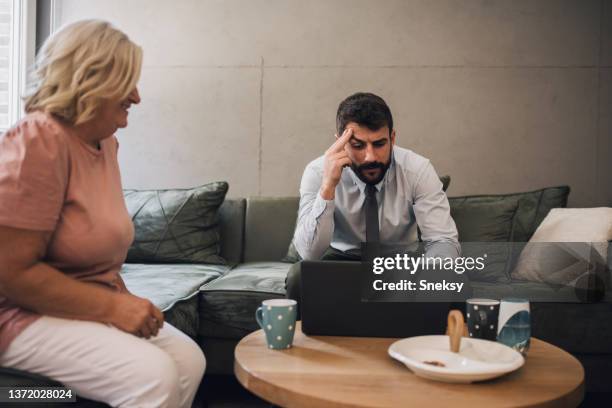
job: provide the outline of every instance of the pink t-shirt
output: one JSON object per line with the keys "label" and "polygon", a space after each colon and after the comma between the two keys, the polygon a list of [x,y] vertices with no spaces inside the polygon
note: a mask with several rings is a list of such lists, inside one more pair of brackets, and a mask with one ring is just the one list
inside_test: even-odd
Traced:
{"label": "pink t-shirt", "polygon": [[[99,150],[88,144],[73,133],[72,129],[50,115],[34,111],[0,137],[0,225],[29,230],[52,231],[52,235],[43,261],[73,278],[103,285],[112,290],[121,290],[117,283],[119,271],[134,237],[134,229],[124,201],[117,158],[118,144],[115,136],[102,140]],[[0,353],[4,351],[15,337],[26,327],[39,317],[36,313],[23,309],[0,295]]]}

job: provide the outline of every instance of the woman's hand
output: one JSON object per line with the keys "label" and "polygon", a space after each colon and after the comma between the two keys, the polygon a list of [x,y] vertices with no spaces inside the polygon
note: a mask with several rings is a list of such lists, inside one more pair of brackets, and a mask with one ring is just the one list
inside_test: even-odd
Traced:
{"label": "woman's hand", "polygon": [[163,325],[164,317],[161,311],[147,299],[141,298],[128,293],[121,293],[116,296],[116,300],[113,305],[113,311],[109,323],[122,330],[140,337],[148,338],[156,336],[159,330]]}

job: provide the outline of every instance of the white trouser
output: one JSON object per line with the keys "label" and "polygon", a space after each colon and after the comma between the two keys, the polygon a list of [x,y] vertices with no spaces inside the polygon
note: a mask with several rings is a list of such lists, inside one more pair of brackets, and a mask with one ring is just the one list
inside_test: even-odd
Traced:
{"label": "white trouser", "polygon": [[104,402],[114,407],[190,407],[205,370],[206,362],[200,347],[186,335],[166,322],[157,336],[146,340],[101,323],[65,319],[43,316],[29,326],[12,341],[8,348],[0,357],[0,365],[39,374],[61,382],[82,397]]}

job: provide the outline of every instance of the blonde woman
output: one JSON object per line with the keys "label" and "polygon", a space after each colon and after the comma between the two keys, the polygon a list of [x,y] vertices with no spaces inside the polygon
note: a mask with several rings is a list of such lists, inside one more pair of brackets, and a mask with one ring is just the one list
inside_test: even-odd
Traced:
{"label": "blonde woman", "polygon": [[120,407],[189,407],[205,370],[205,359],[199,347],[187,336],[163,321],[163,315],[150,301],[130,294],[123,283],[119,271],[134,236],[133,226],[124,204],[117,159],[118,143],[114,135],[116,130],[127,126],[130,106],[141,102],[137,87],[143,51],[123,33],[104,21],[88,20],[66,26],[47,40],[38,57],[34,90],[26,98],[26,117],[0,137],[0,365],[43,375],[61,382],[84,397]]}

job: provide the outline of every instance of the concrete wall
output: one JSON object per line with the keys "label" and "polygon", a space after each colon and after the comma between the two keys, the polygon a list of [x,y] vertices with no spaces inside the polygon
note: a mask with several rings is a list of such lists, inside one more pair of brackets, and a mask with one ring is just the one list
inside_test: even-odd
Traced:
{"label": "concrete wall", "polygon": [[570,206],[612,205],[612,2],[601,0],[467,0],[463,1],[441,0],[244,0],[126,1],[58,0],[57,16],[59,24],[83,18],[97,17],[110,20],[145,48],[145,61],[140,88],[143,102],[130,113],[130,127],[120,132],[120,157],[125,188],[187,187],[215,180],[228,180],[231,196],[264,195],[296,195],[303,167],[332,143],[336,106],[346,95],[363,90],[378,93],[389,102],[397,124],[398,143],[430,158],[439,173],[452,175],[450,195],[512,192],[562,184],[571,185]]}

